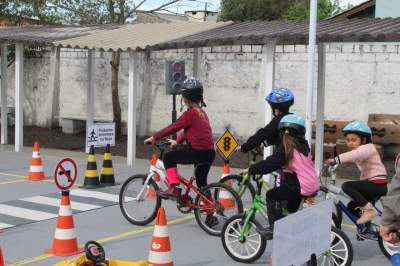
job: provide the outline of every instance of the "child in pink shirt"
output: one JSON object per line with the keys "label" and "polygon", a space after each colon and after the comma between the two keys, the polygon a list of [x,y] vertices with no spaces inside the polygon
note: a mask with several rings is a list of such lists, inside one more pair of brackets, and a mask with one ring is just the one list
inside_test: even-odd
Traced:
{"label": "child in pink shirt", "polygon": [[[388,179],[386,170],[374,145],[371,143],[372,131],[365,123],[357,121],[353,121],[346,126],[343,130],[347,140],[347,145],[351,150],[351,151],[341,154],[334,158],[327,161],[329,163],[334,163],[338,164],[347,163],[355,163],[360,171],[361,172],[360,181],[352,181],[344,182],[342,186],[343,191],[351,197],[353,201],[350,202],[348,206],[354,211],[361,206],[361,216],[357,221],[358,224],[363,224],[369,222],[378,214],[371,202],[375,201],[381,197],[386,195]],[[356,212],[354,213],[358,216]]]}

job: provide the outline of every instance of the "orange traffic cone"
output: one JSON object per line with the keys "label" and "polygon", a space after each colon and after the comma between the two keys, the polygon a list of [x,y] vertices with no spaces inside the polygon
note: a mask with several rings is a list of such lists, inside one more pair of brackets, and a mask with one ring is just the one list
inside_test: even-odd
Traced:
{"label": "orange traffic cone", "polygon": [[[147,196],[148,199],[155,199],[156,197],[156,191],[154,191],[153,187],[150,187],[150,190]],[[153,154],[151,160],[151,165],[154,166],[156,165],[158,159],[157,154]],[[154,177],[154,181],[158,184],[160,180],[160,176],[156,173],[156,175]]]}
{"label": "orange traffic cone", "polygon": [[174,266],[172,258],[171,248],[168,231],[167,221],[164,208],[160,207],[158,212],[151,245],[148,259],[148,263],[153,266]]}
{"label": "orange traffic cone", "polygon": [[43,168],[43,166],[38,142],[35,142],[34,144],[32,157],[30,169],[28,176],[28,179],[32,181],[39,181],[45,179],[46,179]]}
{"label": "orange traffic cone", "polygon": [[[226,191],[224,190],[219,193],[219,198],[220,202],[224,207],[226,209],[233,209],[235,208],[235,204],[234,200],[230,197],[230,194]],[[224,162],[223,173],[221,177],[222,178],[226,176],[230,175],[230,170],[229,161],[226,161]],[[233,185],[231,180],[227,180],[229,181],[225,182],[226,185],[231,188]]]}
{"label": "orange traffic cone", "polygon": [[272,266],[272,256],[270,256],[269,261],[269,266]]}
{"label": "orange traffic cone", "polygon": [[59,215],[52,248],[45,252],[58,256],[69,256],[77,254],[83,252],[83,249],[78,248],[78,244],[75,230],[70,202],[69,191],[62,191],[61,205],[59,211]]}
{"label": "orange traffic cone", "polygon": [[2,250],[0,245],[0,266],[4,266],[5,264],[4,265],[4,260]]}

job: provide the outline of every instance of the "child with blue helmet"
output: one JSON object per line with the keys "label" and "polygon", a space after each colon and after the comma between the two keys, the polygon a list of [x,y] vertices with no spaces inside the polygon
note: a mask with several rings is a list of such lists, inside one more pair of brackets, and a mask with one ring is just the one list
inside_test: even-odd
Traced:
{"label": "child with blue helmet", "polygon": [[294,96],[290,89],[279,87],[272,90],[266,97],[265,99],[270,105],[273,115],[273,119],[265,127],[260,129],[244,143],[236,149],[246,153],[259,146],[264,142],[267,146],[274,145],[280,145],[281,141],[278,128],[280,120],[289,113],[290,106],[294,104]]}
{"label": "child with blue helmet", "polygon": [[332,164],[355,163],[361,172],[360,180],[344,182],[342,186],[343,191],[353,199],[349,204],[350,210],[351,208],[358,217],[358,213],[357,209],[361,208],[361,216],[357,221],[358,224],[364,224],[372,220],[378,213],[371,203],[383,196],[387,194],[387,185],[389,181],[387,178],[387,173],[376,148],[371,140],[372,136],[372,131],[366,124],[360,121],[353,121],[345,126],[343,130],[344,135],[345,135],[348,147],[351,151],[341,154],[334,158],[327,160],[327,163]]}
{"label": "child with blue helmet", "polygon": [[282,217],[282,206],[285,202],[289,212],[294,212],[298,209],[303,196],[309,196],[315,194],[319,189],[319,180],[316,173],[309,146],[305,136],[305,123],[304,119],[294,114],[287,114],[279,121],[278,129],[282,142],[276,149],[274,154],[259,162],[251,166],[248,170],[250,175],[267,174],[277,170],[283,170],[282,173],[280,186],[269,190],[266,194],[267,210],[270,227],[258,230],[263,235],[268,239],[272,239],[273,226],[274,222]]}

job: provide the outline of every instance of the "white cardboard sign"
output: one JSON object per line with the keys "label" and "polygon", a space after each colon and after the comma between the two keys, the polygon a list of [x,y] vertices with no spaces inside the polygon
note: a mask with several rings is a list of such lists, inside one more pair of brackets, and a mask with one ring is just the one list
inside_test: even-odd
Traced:
{"label": "white cardboard sign", "polygon": [[111,146],[115,146],[115,123],[97,123],[90,125],[87,129],[87,147],[93,146],[98,147],[102,147],[107,146],[108,143]]}
{"label": "white cardboard sign", "polygon": [[332,199],[329,199],[290,215],[275,222],[274,227],[274,234],[272,253],[272,265],[277,266],[287,266],[291,265],[296,266],[302,265],[310,260],[311,255],[314,254],[318,257],[330,248],[330,239],[332,212],[332,208],[333,204]]}

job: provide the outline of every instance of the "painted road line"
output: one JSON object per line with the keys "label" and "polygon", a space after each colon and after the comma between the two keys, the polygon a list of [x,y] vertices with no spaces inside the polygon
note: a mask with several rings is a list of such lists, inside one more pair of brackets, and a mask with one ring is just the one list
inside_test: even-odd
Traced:
{"label": "painted road line", "polygon": [[4,228],[14,227],[14,225],[9,224],[5,223],[1,223],[0,221],[0,229],[6,229]]}
{"label": "painted road line", "polygon": [[[120,240],[130,236],[138,235],[144,233],[150,232],[154,230],[154,226],[149,226],[142,228],[142,229],[129,231],[115,235],[96,240],[96,241],[100,243],[104,243],[112,241]],[[10,264],[7,265],[10,266],[14,266],[31,265],[34,263],[45,260],[49,258],[54,257],[54,255],[50,254],[45,254],[22,260],[18,262]],[[168,225],[171,225],[181,223],[191,219],[193,219],[194,215],[187,215],[170,221],[168,221]],[[78,246],[83,247],[83,244]]]}
{"label": "painted road line", "polygon": [[16,183],[28,181],[26,180],[19,179],[17,180],[12,180],[0,182],[0,185],[3,185]]}
{"label": "painted road line", "polygon": [[352,224],[342,224],[343,228],[344,227],[355,229],[358,227]]}
{"label": "painted road line", "polygon": [[0,175],[8,176],[12,177],[23,178],[21,179],[25,179],[28,177],[24,176],[15,174],[3,172],[0,172]]}
{"label": "painted road line", "polygon": [[[42,196],[36,196],[32,197],[19,199],[22,201],[32,202],[35,203],[47,205],[59,207],[60,205],[60,199],[53,198]],[[75,210],[82,211],[86,211],[94,209],[101,208],[102,206],[77,202],[71,201],[71,208]]]}
{"label": "painted road line", "polygon": [[6,204],[0,204],[0,213],[20,218],[27,219],[35,221],[39,221],[43,220],[50,219],[57,217],[57,216],[58,215],[45,212],[32,210],[24,208],[5,205]]}
{"label": "painted road line", "polygon": [[[69,193],[72,195],[84,197],[89,197],[96,198],[109,201],[115,202],[119,202],[119,195],[106,193],[102,192],[94,191],[79,189],[74,189]],[[128,200],[133,200],[133,198],[128,198]]]}

